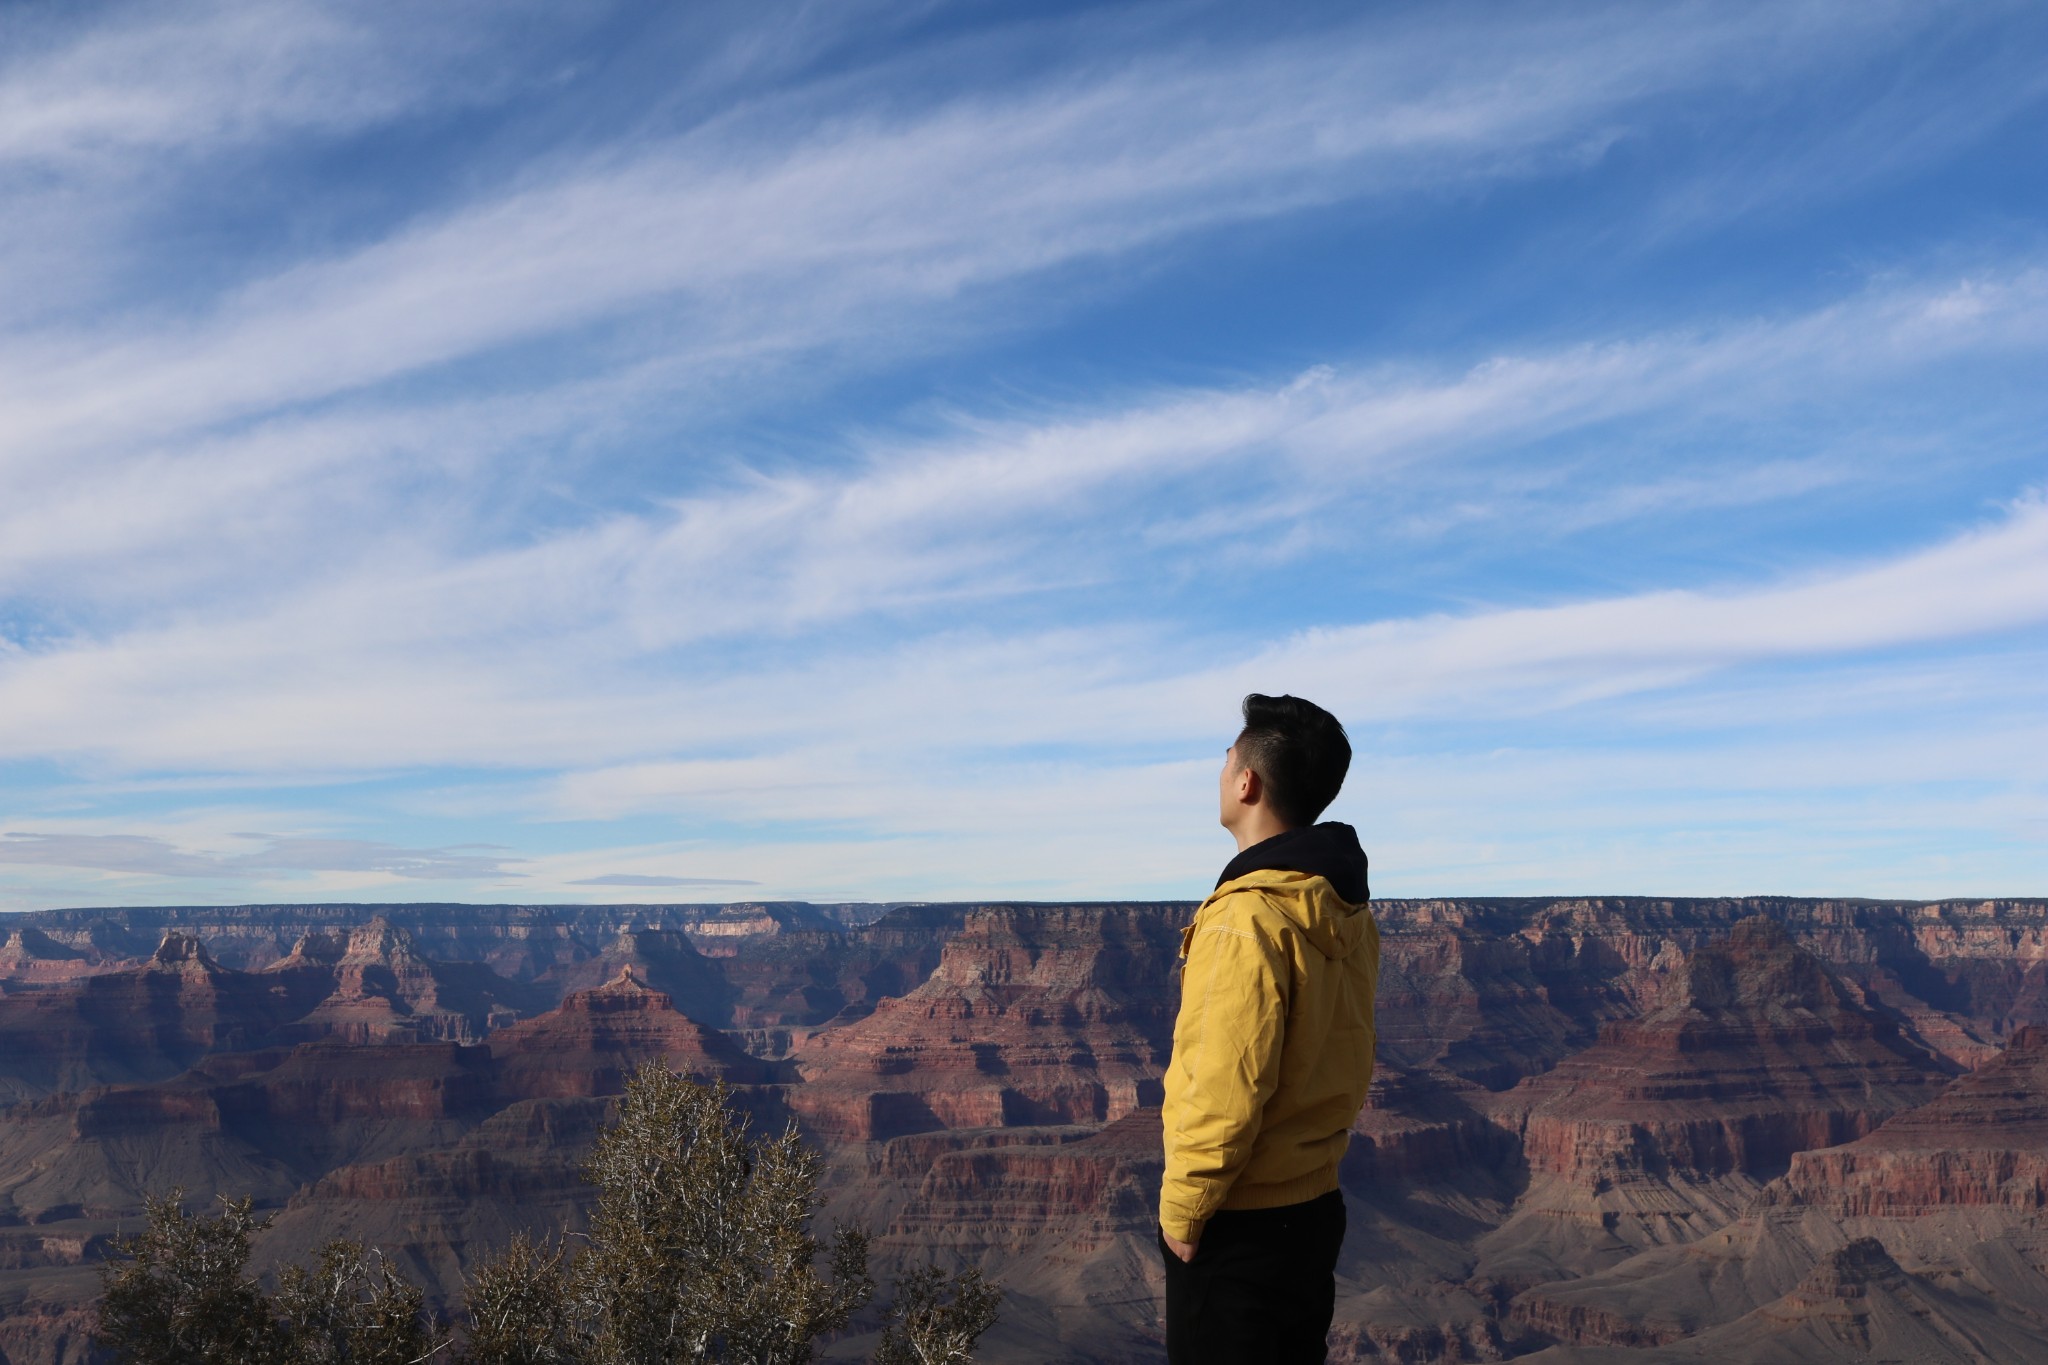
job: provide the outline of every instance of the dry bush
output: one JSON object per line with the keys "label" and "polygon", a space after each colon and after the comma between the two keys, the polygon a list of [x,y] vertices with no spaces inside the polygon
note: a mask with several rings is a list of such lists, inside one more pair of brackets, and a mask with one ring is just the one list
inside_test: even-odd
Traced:
{"label": "dry bush", "polygon": [[[821,1163],[792,1126],[774,1138],[754,1138],[723,1084],[701,1085],[652,1063],[632,1078],[585,1171],[600,1193],[580,1254],[520,1238],[474,1270],[465,1293],[466,1340],[454,1359],[464,1365],[807,1365],[821,1337],[844,1329],[875,1293],[864,1232],[836,1227],[828,1248],[812,1235]],[[451,1344],[424,1311],[424,1293],[392,1268],[380,1252],[349,1241],[329,1243],[312,1266],[286,1266],[272,1295],[245,1276],[252,1235],[264,1227],[247,1200],[226,1203],[215,1218],[188,1216],[177,1193],[149,1204],[148,1228],[119,1247],[126,1260],[105,1269],[97,1341],[116,1365],[424,1365]],[[1000,1294],[971,1270],[952,1277],[929,1265],[907,1275],[886,1318],[876,1365],[960,1365],[995,1318]]]}

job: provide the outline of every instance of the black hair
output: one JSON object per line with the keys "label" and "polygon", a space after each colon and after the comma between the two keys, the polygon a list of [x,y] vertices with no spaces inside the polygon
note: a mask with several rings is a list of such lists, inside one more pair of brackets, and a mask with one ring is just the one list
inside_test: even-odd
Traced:
{"label": "black hair", "polygon": [[1293,826],[1312,825],[1339,793],[1348,770],[1352,750],[1341,723],[1332,714],[1307,700],[1289,695],[1275,696],[1248,694],[1241,705],[1245,724],[1235,743],[1238,763],[1250,766],[1260,777],[1267,801],[1279,818]]}

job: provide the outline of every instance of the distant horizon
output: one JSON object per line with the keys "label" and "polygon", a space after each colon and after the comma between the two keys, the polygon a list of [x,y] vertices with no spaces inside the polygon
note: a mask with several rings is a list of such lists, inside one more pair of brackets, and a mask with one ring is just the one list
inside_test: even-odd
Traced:
{"label": "distant horizon", "polygon": [[0,908],[455,895],[472,904],[717,885],[812,902],[1198,897],[1224,860],[1213,783],[1247,691],[1307,695],[1349,726],[1357,761],[1331,816],[1357,825],[1390,897],[1454,883],[1483,898],[1580,883],[1774,884],[1794,896],[1948,898],[2048,880],[2048,544],[2048,7],[1774,0],[1655,7],[1600,0],[1220,7],[1181,1],[894,7],[730,4],[88,0],[0,14],[0,682]]}
{"label": "distant horizon", "polygon": [[[1198,904],[1202,897],[1155,897],[1091,898],[956,897],[937,899],[875,900],[811,900],[783,898],[719,901],[303,901],[205,902],[46,907],[0,910],[0,915],[95,914],[134,911],[251,910],[276,909],[352,909],[375,910],[442,908],[473,909],[726,909],[745,906],[891,909],[924,906],[1002,905],[1088,908],[1094,906]],[[1690,894],[1658,892],[1538,892],[1509,894],[1438,893],[1374,898],[1369,904],[1401,904],[1436,901],[1770,901],[1856,903],[1892,905],[1937,905],[1967,903],[2048,904],[2048,895],[1977,895],[1926,897],[1788,894],[1771,892]]]}

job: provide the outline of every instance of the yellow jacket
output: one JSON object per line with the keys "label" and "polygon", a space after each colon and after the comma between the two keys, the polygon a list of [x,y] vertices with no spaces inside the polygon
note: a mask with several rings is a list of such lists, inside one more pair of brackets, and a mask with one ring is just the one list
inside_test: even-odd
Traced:
{"label": "yellow jacket", "polygon": [[1292,871],[1256,870],[1224,883],[1202,904],[1182,938],[1182,998],[1164,1090],[1165,1171],[1160,1204],[1161,1229],[1177,1240],[1195,1242],[1216,1210],[1268,1208],[1303,1202],[1337,1188],[1337,1169],[1372,1076],[1375,1042],[1373,1011],[1379,963],[1379,934],[1369,908],[1342,900],[1325,877]]}

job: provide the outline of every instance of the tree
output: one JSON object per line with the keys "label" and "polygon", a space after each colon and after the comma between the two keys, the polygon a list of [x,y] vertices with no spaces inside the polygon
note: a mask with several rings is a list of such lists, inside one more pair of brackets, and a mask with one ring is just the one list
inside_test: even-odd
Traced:
{"label": "tree", "polygon": [[[585,1169],[600,1193],[581,1255],[521,1237],[474,1271],[464,1299],[468,1328],[461,1365],[807,1365],[822,1335],[844,1329],[874,1295],[866,1235],[837,1227],[827,1250],[809,1230],[819,1204],[820,1161],[791,1126],[772,1139],[754,1138],[723,1083],[703,1086],[652,1063],[635,1075]],[[97,1341],[117,1365],[425,1365],[450,1345],[424,1311],[425,1295],[374,1249],[347,1240],[328,1243],[311,1266],[285,1266],[271,1295],[246,1276],[251,1236],[265,1227],[244,1198],[211,1218],[187,1215],[175,1193],[149,1203],[147,1228],[117,1247],[127,1260],[104,1269]],[[970,1270],[952,1278],[930,1265],[906,1275],[886,1320],[876,1365],[960,1365],[995,1318],[1000,1293]]]}
{"label": "tree", "polygon": [[469,1327],[467,1346],[461,1358],[465,1365],[576,1365],[584,1359],[576,1338],[574,1315],[567,1294],[564,1253],[559,1245],[542,1245],[520,1234],[495,1258],[478,1267],[469,1278],[464,1301]]}
{"label": "tree", "polygon": [[444,1348],[423,1315],[423,1292],[390,1270],[380,1253],[349,1241],[330,1242],[313,1267],[288,1266],[280,1272],[277,1293],[269,1297],[245,1273],[252,1235],[269,1225],[254,1216],[250,1199],[223,1202],[222,1213],[210,1218],[185,1213],[180,1190],[149,1201],[145,1231],[116,1245],[129,1260],[103,1268],[97,1342],[119,1365],[421,1365]]}
{"label": "tree", "polygon": [[391,1270],[382,1253],[355,1242],[338,1240],[325,1245],[312,1268],[293,1265],[280,1270],[273,1304],[288,1345],[286,1358],[291,1365],[419,1365],[440,1352],[447,1344],[429,1325],[424,1313],[424,1291]]}
{"label": "tree", "polygon": [[733,1111],[725,1085],[701,1086],[654,1063],[630,1080],[615,1125],[602,1136],[586,1172],[600,1190],[586,1252],[576,1261],[572,1292],[590,1335],[592,1365],[680,1365],[699,1362],[743,1362],[747,1365],[801,1365],[813,1358],[817,1337],[843,1327],[873,1294],[864,1234],[842,1226],[834,1233],[829,1278],[818,1274],[819,1244],[808,1228],[817,1205],[819,1160],[791,1126],[774,1140],[748,1140],[746,1119]]}
{"label": "tree", "polygon": [[960,1365],[971,1360],[974,1343],[995,1323],[1002,1293],[971,1268],[950,1279],[935,1265],[925,1265],[909,1272],[898,1284],[896,1297],[887,1314],[886,1325],[874,1357],[874,1365]]}
{"label": "tree", "polygon": [[188,1215],[182,1207],[183,1190],[174,1190],[166,1197],[148,1199],[146,1229],[115,1244],[126,1263],[104,1265],[97,1339],[118,1361],[142,1365],[218,1365],[230,1361],[261,1365],[279,1358],[283,1342],[261,1288],[244,1276],[251,1234],[268,1225],[254,1216],[250,1199],[223,1202],[222,1213],[211,1218]]}

